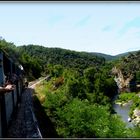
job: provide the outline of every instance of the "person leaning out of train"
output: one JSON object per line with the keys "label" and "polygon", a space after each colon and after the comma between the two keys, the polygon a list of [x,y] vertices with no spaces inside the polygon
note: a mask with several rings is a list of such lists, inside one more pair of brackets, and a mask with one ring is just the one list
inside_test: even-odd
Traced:
{"label": "person leaning out of train", "polygon": [[15,86],[11,80],[7,80],[5,83],[4,88],[7,89],[14,90]]}

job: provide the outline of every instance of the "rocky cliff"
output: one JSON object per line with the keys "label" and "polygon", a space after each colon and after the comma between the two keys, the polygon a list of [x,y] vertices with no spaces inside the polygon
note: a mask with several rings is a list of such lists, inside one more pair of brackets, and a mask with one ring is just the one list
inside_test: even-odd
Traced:
{"label": "rocky cliff", "polygon": [[122,71],[118,68],[116,67],[115,66],[112,70],[113,75],[115,76],[114,79],[116,81],[118,88],[119,92],[130,92],[130,84],[129,84],[132,79],[133,79],[133,75],[132,74],[128,74],[127,77],[123,75]]}

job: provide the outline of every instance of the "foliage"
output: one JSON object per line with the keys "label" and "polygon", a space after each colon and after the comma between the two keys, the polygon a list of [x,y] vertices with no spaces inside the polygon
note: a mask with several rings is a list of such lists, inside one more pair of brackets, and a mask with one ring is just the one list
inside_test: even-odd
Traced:
{"label": "foliage", "polygon": [[[108,137],[112,138],[117,137],[133,137],[138,135],[132,130],[126,128],[126,126],[117,115],[111,114],[112,107],[111,104],[111,100],[114,96],[116,94],[117,88],[116,84],[111,73],[112,67],[116,65],[121,69],[126,77],[131,73],[135,75],[135,80],[139,83],[140,52],[126,56],[114,61],[110,61],[106,62],[105,58],[97,56],[91,53],[82,52],[78,52],[69,50],[57,48],[49,48],[37,45],[26,45],[17,47],[12,43],[6,42],[3,38],[0,41],[0,49],[4,50],[7,54],[11,58],[18,63],[22,64],[28,80],[38,79],[42,74],[45,76],[48,74],[50,75],[51,79],[47,82],[42,83],[37,91],[43,107],[45,108],[46,112],[53,122],[57,131],[61,137],[72,137],[70,138],[79,137]],[[140,107],[140,102],[139,98],[134,97],[132,93],[129,97],[127,93],[127,95],[122,95],[121,100],[125,100],[133,99],[134,103],[132,107],[133,109],[136,107]]]}
{"label": "foliage", "polygon": [[63,109],[59,109],[57,113],[60,118],[59,122],[58,120],[57,123],[58,125],[57,130],[60,136],[64,137],[79,138],[89,138],[98,137],[102,138],[111,137],[128,137],[129,135],[130,134],[126,131],[125,124],[116,116],[109,115],[108,108],[107,108],[103,106],[94,105],[90,105],[89,102],[85,101],[82,101],[76,98],[75,99],[70,102],[70,103],[63,107]]}
{"label": "foliage", "polygon": [[33,80],[39,78],[41,75],[42,67],[40,65],[40,61],[36,58],[31,57],[27,54],[26,53],[22,53],[19,59],[19,62],[23,65],[24,69],[25,72],[28,77],[28,80]]}
{"label": "foliage", "polygon": [[19,55],[17,51],[16,46],[15,47],[14,43],[10,42],[7,42],[5,39],[1,38],[0,41],[0,50],[4,51],[5,54],[15,62],[13,63],[19,64],[18,59],[16,59],[20,56]]}
{"label": "foliage", "polygon": [[84,75],[85,83],[87,91],[88,92],[93,92],[94,87],[95,75],[97,72],[96,68],[94,67],[90,67],[86,69],[85,69],[83,73]]}
{"label": "foliage", "polygon": [[134,98],[136,94],[137,93],[131,92],[133,93],[122,93],[120,94],[118,99],[116,100],[119,102],[127,102],[134,99]]}
{"label": "foliage", "polygon": [[58,90],[58,92],[50,93],[49,91],[47,95],[46,93],[45,102],[44,101],[43,105],[46,109],[47,113],[51,118],[53,122],[56,122],[57,117],[58,118],[56,113],[57,109],[58,109],[65,105],[68,101],[68,100],[64,93],[61,92],[61,94]]}
{"label": "foliage", "polygon": [[57,88],[62,85],[63,85],[64,81],[64,78],[62,77],[60,77],[56,79],[54,83],[54,87]]}
{"label": "foliage", "polygon": [[139,96],[135,96],[133,100],[133,103],[131,107],[130,108],[130,113],[129,111],[130,118],[133,114],[133,112],[136,108],[140,109],[140,97]]}
{"label": "foliage", "polygon": [[[49,87],[45,94],[45,102],[43,102],[43,106],[45,107],[47,115],[48,115],[54,124],[57,131],[60,137],[66,138],[70,137],[71,138],[75,138],[104,137],[111,137],[109,138],[118,137],[127,137],[134,136],[117,115],[115,115],[111,114],[111,102],[109,98],[110,97],[105,96],[105,94],[99,90],[98,91],[100,92],[96,92],[88,93],[86,89],[85,79],[91,79],[89,74],[81,76],[80,77],[80,73],[74,70],[70,69],[63,69],[62,74],[60,77],[52,77],[51,80],[46,83],[48,85],[52,85],[57,81],[62,80],[62,75],[64,79],[63,84],[54,90],[53,91],[51,87]],[[91,74],[92,72],[92,68],[90,68],[89,71],[91,70]],[[94,80],[97,80],[100,77],[96,77],[97,79]],[[44,85],[44,88],[48,87]],[[94,74],[94,77],[90,76],[93,78],[95,78]]]}
{"label": "foliage", "polygon": [[122,72],[125,78],[129,76],[131,74],[133,74],[134,77],[139,70],[140,66],[140,51],[136,51],[138,52],[130,53],[128,53],[130,54],[126,56],[121,58],[119,62],[118,60],[118,64],[117,62],[116,65]]}
{"label": "foliage", "polygon": [[50,75],[50,76],[54,77],[58,77],[62,75],[63,71],[63,67],[60,65],[52,65],[50,64],[47,66],[48,72]]}
{"label": "foliage", "polygon": [[73,78],[74,79],[69,79],[67,82],[66,90],[67,94],[67,95],[69,98],[73,98],[77,97],[81,99],[85,99],[86,97],[85,88],[83,87],[85,87],[84,83],[83,83],[81,78],[77,79]]}
{"label": "foliage", "polygon": [[28,80],[33,80],[39,78],[41,76],[42,66],[40,65],[41,63],[41,61],[37,58],[34,56],[30,57],[32,56],[28,55],[29,54],[23,51],[20,52],[18,47],[16,47],[13,43],[9,42],[8,43],[5,39],[1,39],[0,42],[0,49],[4,51],[7,56],[11,58],[14,62],[14,63],[18,64],[22,64],[23,67],[25,71],[26,75],[28,78]]}
{"label": "foliage", "polygon": [[134,134],[136,138],[140,138],[140,127],[136,126],[133,131]]}
{"label": "foliage", "polygon": [[137,71],[136,74],[136,79],[137,83],[140,83],[140,71]]}
{"label": "foliage", "polygon": [[116,101],[116,102],[120,102],[123,103],[124,102],[125,103],[129,101],[132,101],[132,104],[130,108],[129,115],[131,118],[133,114],[133,112],[136,108],[140,109],[140,99],[137,93],[133,92],[131,93],[121,93]]}
{"label": "foliage", "polygon": [[91,104],[97,104],[106,106],[106,107],[110,108],[110,111],[112,111],[112,107],[110,103],[111,103],[111,100],[106,96],[102,93],[86,93],[86,96],[88,100]]}
{"label": "foliage", "polygon": [[102,57],[98,57],[95,55],[90,54],[85,52],[80,52],[72,51],[64,49],[56,48],[49,48],[37,45],[29,45],[25,46],[25,45],[23,46],[19,46],[18,48],[20,52],[24,52],[32,57],[32,56],[36,56],[38,59],[42,60],[42,63],[44,67],[47,67],[49,64],[54,65],[61,65],[68,68],[74,68],[80,71],[82,69],[86,68],[90,66],[99,66],[104,65],[105,61],[106,60]]}

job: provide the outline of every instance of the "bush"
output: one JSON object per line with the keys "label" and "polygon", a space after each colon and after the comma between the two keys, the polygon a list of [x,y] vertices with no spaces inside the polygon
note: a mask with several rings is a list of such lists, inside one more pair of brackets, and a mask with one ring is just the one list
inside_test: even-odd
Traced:
{"label": "bush", "polygon": [[66,104],[63,108],[59,108],[57,111],[57,115],[59,116],[59,120],[57,120],[57,130],[58,134],[62,137],[69,138],[67,137],[76,138],[90,138],[97,137],[101,138],[114,137],[130,137],[130,134],[132,137],[132,135],[126,127],[125,123],[122,122],[120,118],[116,115],[112,115],[108,112],[108,108],[104,107],[106,106],[96,105],[90,105],[88,101],[82,101],[77,98],[74,98],[70,103]]}
{"label": "bush", "polygon": [[64,78],[62,77],[60,77],[56,79],[54,83],[54,87],[57,88],[63,84],[64,82]]}
{"label": "bush", "polygon": [[118,100],[116,101],[123,102],[123,101],[128,102],[129,100],[133,100],[135,97],[136,93],[132,92],[133,93],[121,93],[119,96]]}

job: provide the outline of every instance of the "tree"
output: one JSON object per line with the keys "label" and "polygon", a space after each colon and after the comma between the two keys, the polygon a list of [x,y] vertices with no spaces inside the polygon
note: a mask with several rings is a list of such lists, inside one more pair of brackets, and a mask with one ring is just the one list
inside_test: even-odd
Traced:
{"label": "tree", "polygon": [[140,83],[140,71],[136,72],[136,79],[137,83]]}
{"label": "tree", "polygon": [[83,73],[84,73],[85,83],[87,91],[88,92],[90,93],[93,92],[94,88],[95,75],[97,71],[95,67],[90,67],[86,69],[85,69]]}
{"label": "tree", "polygon": [[67,137],[74,138],[95,138],[93,137],[100,138],[106,138],[111,137],[109,138],[118,137],[130,137],[130,133],[131,134],[125,125],[117,115],[112,115],[108,112],[108,108],[104,107],[106,106],[94,105],[90,105],[88,101],[84,100],[82,101],[76,98],[71,101],[71,102],[67,104],[62,108],[57,110],[57,115],[58,115],[60,119],[58,120],[57,121],[57,131],[61,138],[62,137],[69,138]]}
{"label": "tree", "polygon": [[81,78],[75,79],[73,76],[73,78],[68,80],[67,83],[66,87],[67,91],[67,96],[70,98],[76,98],[77,97],[81,99],[85,99],[86,98],[85,87],[84,89],[85,85],[83,83]]}

